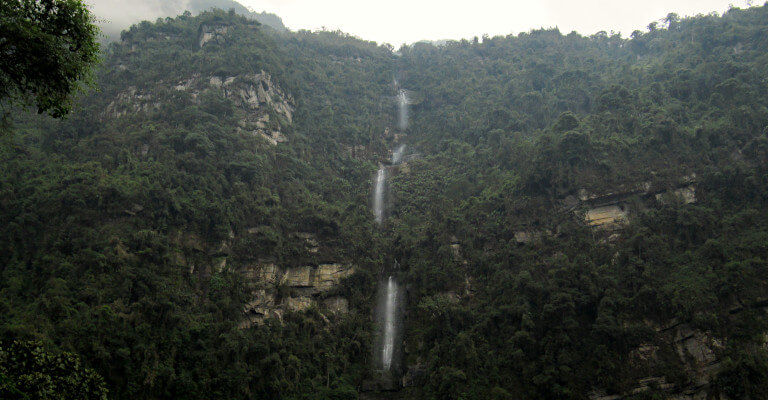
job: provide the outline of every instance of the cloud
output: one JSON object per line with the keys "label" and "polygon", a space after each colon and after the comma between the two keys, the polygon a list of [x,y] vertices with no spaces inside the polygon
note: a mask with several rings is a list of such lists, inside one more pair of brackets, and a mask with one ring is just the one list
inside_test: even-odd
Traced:
{"label": "cloud", "polygon": [[148,20],[153,21],[160,17],[175,16],[184,12],[189,6],[190,0],[134,0],[127,2],[123,0],[91,0],[88,4],[91,10],[97,18],[98,24],[106,35],[114,37],[122,30],[134,24],[143,20]]}
{"label": "cloud", "polygon": [[[258,11],[264,10],[277,14],[290,29],[338,29],[365,39],[397,45],[427,39],[431,40],[469,38],[486,34],[493,36],[521,32],[543,27],[558,27],[563,34],[575,30],[586,36],[602,30],[620,32],[626,37],[635,29],[643,30],[650,23],[674,12],[682,16],[725,11],[734,0],[647,0],[640,2],[608,0],[543,0],[536,2],[525,0],[383,0],[237,0],[242,4]],[[231,0],[91,0],[93,12],[104,21],[99,24],[107,35],[114,37],[122,30],[137,22],[181,14],[186,9],[197,10],[206,9],[203,4],[222,4]],[[746,4],[748,0],[738,0],[734,3]]]}

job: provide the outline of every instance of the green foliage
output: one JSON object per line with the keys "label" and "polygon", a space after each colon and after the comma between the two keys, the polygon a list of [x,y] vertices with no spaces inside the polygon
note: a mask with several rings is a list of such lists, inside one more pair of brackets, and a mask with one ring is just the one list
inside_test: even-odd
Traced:
{"label": "green foliage", "polygon": [[763,398],[768,396],[768,377],[765,372],[768,365],[768,361],[765,354],[759,352],[756,354],[752,353],[742,354],[738,360],[726,359],[723,364],[723,369],[718,376],[716,383],[717,388],[726,395],[733,398]]}
{"label": "green foliage", "polygon": [[[734,156],[745,148],[756,149],[765,135],[765,69],[761,62],[766,48],[761,36],[766,7],[746,11],[734,9],[722,17],[669,18],[668,27],[635,34],[631,41],[599,34],[589,38],[547,30],[506,37],[486,38],[482,43],[450,42],[444,46],[416,45],[401,49],[402,84],[423,99],[411,110],[410,143],[428,155],[392,179],[394,206],[390,223],[409,288],[410,319],[407,332],[410,362],[425,365],[428,378],[411,393],[415,398],[484,398],[506,392],[525,398],[582,398],[597,386],[611,393],[631,392],[641,377],[662,375],[679,387],[687,385],[683,362],[653,327],[674,318],[728,340],[740,357],[761,340],[766,321],[751,310],[728,314],[734,299],[752,305],[766,285],[765,253],[758,244],[766,228],[765,198],[765,157],[762,150],[749,150],[750,158]],[[566,206],[581,193],[615,193],[645,184],[656,190],[677,187],[691,171],[698,171],[695,205],[682,204],[674,195],[661,196],[662,201],[633,200],[631,225],[609,243],[605,233],[588,229]],[[744,363],[728,380],[743,393],[761,393],[746,382],[762,382]],[[662,346],[653,361],[638,362],[631,353],[645,342]],[[701,33],[722,30],[739,35],[726,43],[705,43]],[[461,300],[448,301],[447,293],[459,294]],[[660,388],[647,397],[663,396]],[[448,248],[457,240],[457,253]]]}
{"label": "green foliage", "polygon": [[81,0],[5,0],[0,3],[0,53],[4,54],[0,62],[0,100],[16,105],[28,106],[34,104],[40,113],[46,112],[56,118],[61,118],[71,111],[73,98],[82,88],[82,82],[88,82],[91,75],[91,67],[99,58],[98,29],[94,24],[94,18]]}
{"label": "green foliage", "polygon": [[102,377],[93,370],[82,365],[79,357],[72,353],[51,354],[38,342],[15,342],[0,346],[0,395],[6,399],[91,399],[106,400],[108,392]]}
{"label": "green foliage", "polygon": [[[14,139],[0,155],[0,338],[39,339],[49,348],[72,350],[104,378],[112,398],[264,398],[287,399],[354,398],[372,374],[372,301],[382,265],[400,264],[399,277],[406,285],[405,364],[423,372],[403,394],[425,399],[575,399],[599,388],[611,393],[630,393],[642,377],[663,376],[680,388],[688,384],[686,361],[658,328],[676,320],[727,342],[726,366],[713,387],[734,397],[763,396],[765,351],[761,346],[768,324],[760,309],[768,280],[768,137],[766,9],[758,7],[717,16],[675,17],[628,40],[602,33],[587,37],[548,30],[436,46],[420,43],[398,51],[337,32],[274,32],[249,19],[219,10],[135,25],[109,48],[97,79],[101,89],[84,100],[83,111],[62,122],[21,116]],[[355,264],[359,271],[325,296],[345,296],[351,312],[333,316],[317,306],[243,329],[243,307],[254,299],[245,276],[264,260],[286,267],[341,262]],[[390,172],[391,213],[384,228],[376,227],[368,205],[372,175],[394,145],[385,128],[396,125],[393,78],[412,93],[410,128],[398,133],[417,156]],[[206,81],[246,83],[262,71],[296,100],[291,119],[274,110],[243,107],[229,90]],[[627,191],[631,223],[616,236],[585,226],[577,198]],[[269,116],[268,128],[283,131],[289,142],[271,145],[249,126],[255,114]],[[695,179],[696,204],[685,204],[671,192]],[[200,46],[200,34],[222,26],[216,39]],[[311,233],[323,245],[308,251],[303,233]],[[644,359],[637,355],[640,347],[654,348],[657,355]],[[278,284],[278,300],[298,290]],[[663,396],[656,387],[643,397]],[[183,89],[194,78],[203,85]]]}

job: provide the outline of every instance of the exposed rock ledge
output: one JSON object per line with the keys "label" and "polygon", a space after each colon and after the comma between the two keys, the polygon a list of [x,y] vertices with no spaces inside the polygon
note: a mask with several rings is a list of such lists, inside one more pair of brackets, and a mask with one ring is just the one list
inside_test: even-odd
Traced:
{"label": "exposed rock ledge", "polygon": [[[676,201],[681,201],[686,204],[697,202],[696,191],[696,175],[692,174],[680,178],[678,185],[672,188],[655,188],[648,182],[644,182],[637,185],[621,185],[613,191],[600,194],[591,193],[584,189],[579,190],[578,195],[571,195],[561,199],[559,212],[583,215],[584,221],[587,225],[595,229],[612,233],[608,240],[612,240],[619,236],[618,232],[630,219],[630,204],[643,208],[653,203],[660,204]],[[546,229],[520,226],[514,234],[514,241],[519,244],[525,244],[537,241],[554,233]]]}
{"label": "exposed rock ledge", "polygon": [[244,311],[247,316],[241,327],[246,327],[263,322],[267,318],[274,318],[281,319],[285,311],[302,311],[314,306],[322,308],[332,313],[346,313],[348,309],[348,299],[338,296],[325,296],[325,294],[339,285],[341,280],[354,274],[356,267],[346,264],[334,263],[322,264],[315,266],[304,266],[283,268],[271,263],[259,263],[242,269],[242,274],[252,288],[253,299],[246,305]]}
{"label": "exposed rock ledge", "polygon": [[200,27],[199,38],[199,47],[202,48],[206,44],[212,41],[219,44],[223,44],[226,40],[226,36],[229,30],[229,27],[225,25],[203,25]]}
{"label": "exposed rock ledge", "polygon": [[[683,400],[731,400],[727,396],[712,388],[712,382],[722,369],[720,357],[727,344],[726,338],[717,338],[710,332],[700,330],[680,322],[675,318],[664,324],[656,324],[646,320],[646,324],[657,332],[657,340],[653,343],[644,343],[630,353],[629,358],[633,364],[646,367],[652,370],[660,361],[662,351],[672,351],[679,361],[688,379],[688,383],[682,387],[669,382],[665,376],[650,376],[638,380],[635,387],[622,394],[609,394],[597,387],[589,396],[590,400],[619,400],[630,399],[641,393],[654,391],[663,393],[664,399]],[[760,309],[768,316],[768,302],[758,299],[746,305],[740,301],[727,312],[734,315],[747,308]]]}
{"label": "exposed rock ledge", "polygon": [[272,145],[288,141],[286,133],[293,124],[293,114],[295,107],[294,97],[282,89],[269,73],[262,70],[257,73],[226,77],[215,76],[205,77],[195,75],[183,78],[176,82],[156,82],[154,86],[142,88],[130,87],[125,91],[118,93],[114,99],[106,108],[103,117],[118,118],[141,113],[161,112],[167,101],[174,98],[173,92],[187,92],[193,103],[199,103],[200,95],[206,91],[218,92],[225,98],[230,99],[237,109],[239,118],[238,129],[263,138]]}
{"label": "exposed rock ledge", "polygon": [[671,201],[681,201],[687,204],[696,202],[696,174],[691,174],[680,179],[678,185],[672,189],[664,188],[653,188],[649,182],[644,182],[634,187],[623,188],[614,192],[599,194],[590,193],[583,189],[579,191],[578,198],[574,196],[567,196],[562,202],[565,209],[577,212],[584,212],[585,223],[594,228],[611,231],[621,229],[622,225],[629,221],[629,204],[633,197],[645,201],[655,201],[661,204]]}

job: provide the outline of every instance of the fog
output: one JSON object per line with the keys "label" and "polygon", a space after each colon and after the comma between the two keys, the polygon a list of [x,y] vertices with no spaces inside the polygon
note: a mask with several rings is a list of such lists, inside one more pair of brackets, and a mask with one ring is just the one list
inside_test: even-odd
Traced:
{"label": "fog", "polygon": [[[431,0],[398,0],[378,1],[343,0],[240,0],[241,4],[257,11],[265,11],[277,14],[290,29],[338,29],[365,39],[397,45],[424,40],[459,39],[487,34],[491,36],[512,34],[543,27],[557,27],[564,33],[575,31],[588,35],[600,31],[620,31],[625,37],[635,30],[644,30],[649,23],[674,12],[682,16],[727,11],[729,4],[744,7],[751,3],[745,0],[648,0],[641,2],[624,2],[612,0],[544,0],[537,2],[514,0],[475,0],[471,1]],[[120,0],[90,0],[90,5],[106,35],[114,37],[122,30],[139,21],[179,15],[186,9],[195,12],[215,6],[230,8],[235,3],[231,0],[135,0],[128,2]]]}
{"label": "fog", "polygon": [[185,10],[189,8],[190,0],[133,0],[128,2],[121,0],[91,0],[88,3],[92,11],[96,16],[98,20],[98,24],[102,29],[104,34],[108,36],[116,36],[122,30],[137,22],[144,20],[154,20],[159,17],[180,15]]}

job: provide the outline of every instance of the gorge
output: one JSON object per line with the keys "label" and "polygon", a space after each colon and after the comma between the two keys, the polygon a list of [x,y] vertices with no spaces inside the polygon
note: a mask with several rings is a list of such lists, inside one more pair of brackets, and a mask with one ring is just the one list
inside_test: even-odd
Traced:
{"label": "gorge", "polygon": [[[405,45],[397,49],[336,31],[275,31],[248,17],[218,10],[136,24],[103,50],[103,62],[94,71],[95,90],[85,93],[68,119],[57,120],[12,108],[12,133],[0,139],[0,398],[19,398],[6,383],[54,382],[57,394],[85,375],[102,384],[109,399],[275,399],[297,400],[420,399],[727,400],[768,398],[768,78],[768,6],[689,17],[673,15],[629,36],[601,32],[591,35],[538,29],[513,35]],[[54,359],[52,370],[36,366]]]}

